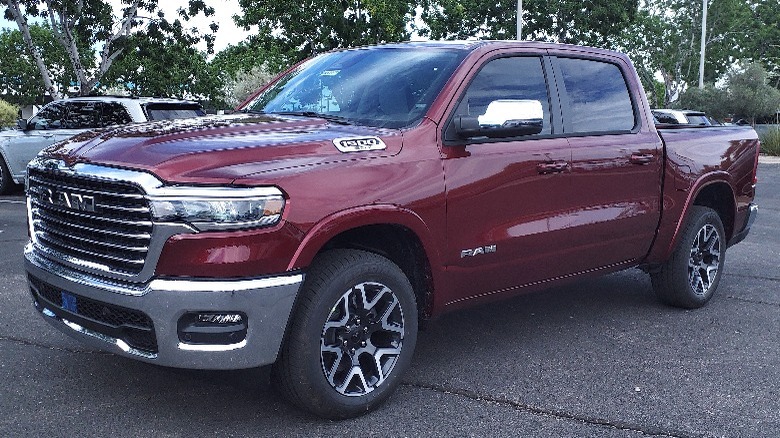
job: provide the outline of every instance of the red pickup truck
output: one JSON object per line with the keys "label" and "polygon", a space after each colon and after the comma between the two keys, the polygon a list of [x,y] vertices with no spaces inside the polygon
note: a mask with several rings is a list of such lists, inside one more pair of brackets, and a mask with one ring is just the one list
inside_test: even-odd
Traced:
{"label": "red pickup truck", "polygon": [[26,269],[36,309],[53,325],[88,344],[145,362],[181,368],[234,369],[273,364],[272,378],[293,403],[327,418],[347,418],[372,410],[390,395],[411,363],[419,322],[465,306],[633,267],[646,270],[661,301],[687,309],[704,305],[715,292],[723,271],[726,249],[746,236],[758,212],[754,200],[759,143],[753,129],[740,127],[657,129],[635,71],[626,55],[598,49],[541,43],[473,41],[394,44],[325,53],[294,66],[242,105],[240,115],[137,124],[85,134],[51,147],[29,166],[27,186],[31,241],[25,249]]}

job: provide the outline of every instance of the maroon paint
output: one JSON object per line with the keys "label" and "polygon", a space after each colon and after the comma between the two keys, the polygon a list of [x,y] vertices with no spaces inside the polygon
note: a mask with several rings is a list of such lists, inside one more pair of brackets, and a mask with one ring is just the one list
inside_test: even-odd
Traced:
{"label": "maroon paint", "polygon": [[[249,277],[307,268],[320,249],[337,234],[364,225],[391,224],[405,227],[418,236],[432,269],[434,315],[475,302],[646,263],[657,263],[666,260],[693,199],[708,184],[725,184],[734,195],[735,223],[729,228],[739,230],[744,224],[746,207],[752,200],[758,142],[752,130],[709,128],[657,132],[635,72],[626,57],[594,49],[538,43],[496,42],[477,46],[461,64],[419,125],[404,131],[335,125],[316,119],[277,117],[260,120],[244,114],[216,120],[207,127],[187,126],[156,132],[131,131],[129,135],[100,138],[62,148],[58,153],[68,159],[146,170],[171,184],[242,185],[277,185],[288,197],[283,223],[273,229],[175,236],[167,242],[157,268],[158,275],[179,276]],[[462,90],[481,64],[495,56],[514,53],[582,55],[621,63],[638,108],[638,130],[629,134],[550,138],[467,145],[443,145],[442,132]],[[358,135],[379,136],[388,145],[386,150],[342,154],[332,145],[332,138]],[[497,252],[476,257],[461,257],[462,250],[497,244]],[[541,174],[538,165],[553,161],[568,163],[561,173]],[[648,163],[632,163],[632,156],[650,156]]]}

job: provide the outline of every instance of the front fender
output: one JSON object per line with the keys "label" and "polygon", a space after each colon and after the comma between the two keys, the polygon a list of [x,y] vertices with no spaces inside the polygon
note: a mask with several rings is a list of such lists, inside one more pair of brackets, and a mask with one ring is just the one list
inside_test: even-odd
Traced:
{"label": "front fender", "polygon": [[431,232],[422,218],[413,211],[394,205],[381,204],[356,207],[336,212],[322,219],[309,229],[289,264],[287,270],[303,269],[309,266],[314,258],[326,244],[341,233],[366,226],[375,225],[396,225],[405,227],[413,232],[419,238],[433,271],[435,266],[441,266],[440,255]]}

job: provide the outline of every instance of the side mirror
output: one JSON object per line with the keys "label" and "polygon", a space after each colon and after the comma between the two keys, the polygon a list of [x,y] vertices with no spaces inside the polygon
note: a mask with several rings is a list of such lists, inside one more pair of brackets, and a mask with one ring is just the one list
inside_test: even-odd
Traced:
{"label": "side mirror", "polygon": [[485,114],[476,117],[472,116],[462,116],[454,120],[456,132],[459,137],[464,139],[478,137],[497,138],[539,134],[543,128],[543,110],[541,102],[536,100],[515,100],[504,99],[492,101],[486,109]]}
{"label": "side mirror", "polygon": [[28,129],[28,120],[26,119],[18,119],[17,122],[17,128],[23,131],[27,131]]}

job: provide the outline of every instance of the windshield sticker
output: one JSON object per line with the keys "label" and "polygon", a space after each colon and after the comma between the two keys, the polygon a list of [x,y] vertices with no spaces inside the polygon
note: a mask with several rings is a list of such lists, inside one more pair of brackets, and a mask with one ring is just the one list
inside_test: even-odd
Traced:
{"label": "windshield sticker", "polygon": [[321,71],[320,76],[335,76],[339,74],[340,70],[326,70],[322,72]]}
{"label": "windshield sticker", "polygon": [[358,137],[354,138],[339,138],[332,140],[337,149],[343,153],[356,152],[387,149],[385,144],[379,137]]}

